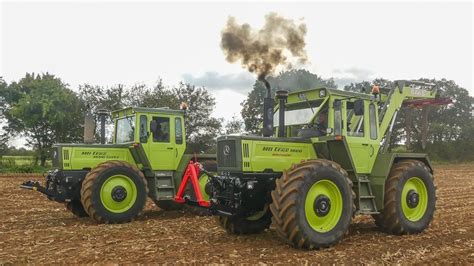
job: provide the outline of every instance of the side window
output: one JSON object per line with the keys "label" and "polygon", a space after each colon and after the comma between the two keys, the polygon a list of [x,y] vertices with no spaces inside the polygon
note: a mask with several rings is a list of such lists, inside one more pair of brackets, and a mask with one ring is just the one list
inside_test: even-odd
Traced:
{"label": "side window", "polygon": [[347,102],[346,109],[347,107],[347,135],[349,136],[362,137],[364,136],[364,116],[363,114],[359,115],[357,115],[355,109],[354,111],[355,106],[355,102]]}
{"label": "side window", "polygon": [[375,106],[373,103],[369,105],[369,110],[370,128],[370,135],[371,139],[377,139],[377,128],[376,115],[376,111]]}
{"label": "side window", "polygon": [[337,135],[341,135],[342,133],[342,121],[341,108],[341,104],[342,106],[341,100],[335,100],[334,103],[334,134]]}
{"label": "side window", "polygon": [[152,132],[153,138],[153,142],[162,142],[169,143],[170,141],[170,134],[169,136],[170,130],[170,118],[168,117],[153,117],[152,121],[150,123],[150,127]]}
{"label": "side window", "polygon": [[142,143],[146,143],[148,138],[147,123],[147,116],[145,115],[141,115],[140,118],[140,142]]}
{"label": "side window", "polygon": [[176,144],[182,144],[183,142],[183,132],[182,128],[181,119],[180,117],[176,117],[175,120],[175,138]]}

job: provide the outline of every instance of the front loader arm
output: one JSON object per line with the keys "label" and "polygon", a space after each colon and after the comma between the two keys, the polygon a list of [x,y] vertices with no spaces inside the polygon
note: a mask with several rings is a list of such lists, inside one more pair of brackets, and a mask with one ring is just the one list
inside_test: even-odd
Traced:
{"label": "front loader arm", "polygon": [[[381,111],[379,115],[379,129],[380,131],[379,138],[383,138],[387,132],[387,130],[390,126],[397,113],[402,106],[405,100],[422,99],[431,99],[435,98],[437,92],[433,84],[426,83],[414,81],[395,81],[396,86],[390,90],[383,104]],[[429,87],[429,89],[423,89],[420,87]],[[413,86],[419,86],[417,88]]]}

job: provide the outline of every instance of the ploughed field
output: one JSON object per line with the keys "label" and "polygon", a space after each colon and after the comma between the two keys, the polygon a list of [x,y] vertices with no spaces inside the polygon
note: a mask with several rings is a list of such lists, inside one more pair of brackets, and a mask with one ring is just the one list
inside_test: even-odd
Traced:
{"label": "ploughed field", "polygon": [[170,262],[231,263],[401,263],[439,262],[474,263],[474,164],[435,165],[435,182],[437,186],[437,207],[433,224],[423,234],[399,236],[388,235],[379,231],[370,217],[356,217],[351,225],[350,232],[340,243],[328,249],[309,251],[297,250],[281,242],[272,228],[261,234],[245,236],[228,235],[215,221],[213,217],[198,217],[179,211],[165,212],[154,206],[152,202],[148,202],[144,213],[138,220],[128,224],[111,225],[97,224],[89,218],[76,218],[61,204],[49,201],[39,193],[20,189],[18,185],[28,179],[43,179],[38,176],[6,175],[0,176],[0,264],[9,263],[116,263],[123,262],[159,263]]}

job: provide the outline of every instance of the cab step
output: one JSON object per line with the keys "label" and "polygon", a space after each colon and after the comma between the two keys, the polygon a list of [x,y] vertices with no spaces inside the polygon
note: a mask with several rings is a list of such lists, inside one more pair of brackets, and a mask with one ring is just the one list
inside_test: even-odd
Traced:
{"label": "cab step", "polygon": [[171,171],[160,171],[155,173],[155,187],[156,199],[159,200],[169,200],[174,199],[174,198],[176,191],[174,183],[173,172]]}
{"label": "cab step", "polygon": [[358,214],[379,214],[378,210],[377,209],[375,201],[375,197],[373,194],[371,187],[370,179],[366,176],[359,176],[358,179],[357,191],[358,199]]}

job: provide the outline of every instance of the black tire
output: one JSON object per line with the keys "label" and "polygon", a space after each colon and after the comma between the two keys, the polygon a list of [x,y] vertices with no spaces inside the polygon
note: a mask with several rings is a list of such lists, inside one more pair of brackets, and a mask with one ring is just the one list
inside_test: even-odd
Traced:
{"label": "black tire", "polygon": [[[102,223],[123,223],[132,221],[141,213],[145,205],[148,192],[147,182],[142,172],[134,166],[126,162],[120,161],[108,161],[98,165],[87,174],[82,184],[81,191],[81,201],[87,214],[96,221]],[[136,197],[132,206],[128,209],[122,212],[113,212],[108,210],[101,201],[100,191],[107,179],[114,175],[122,175],[127,177],[132,181],[136,188]]]}
{"label": "black tire", "polygon": [[76,216],[81,218],[84,217],[88,217],[88,215],[84,208],[79,200],[75,200],[70,202],[65,203],[65,206],[67,210],[68,210]]}
{"label": "black tire", "polygon": [[[435,209],[436,193],[436,189],[433,182],[433,176],[430,169],[422,162],[417,160],[402,160],[393,165],[385,184],[384,208],[379,215],[374,215],[375,224],[385,232],[398,235],[415,233],[419,233],[426,229],[432,221]],[[403,188],[408,180],[413,177],[418,177],[424,184],[426,188],[428,201],[425,212],[421,218],[416,221],[412,221],[407,218],[402,209],[402,194]]]}
{"label": "black tire", "polygon": [[[355,208],[354,200],[355,194],[352,189],[352,182],[348,177],[347,172],[336,163],[332,161],[319,159],[303,162],[297,165],[293,165],[291,169],[284,172],[282,177],[276,180],[276,187],[272,194],[272,203],[270,207],[273,214],[273,224],[275,225],[278,235],[287,243],[295,247],[306,249],[325,248],[338,243],[348,231]],[[305,204],[308,192],[317,181],[331,181],[340,193],[342,205],[341,212],[333,227],[326,232],[321,232],[317,231],[309,224],[305,210]],[[319,198],[323,194],[317,194]]]}
{"label": "black tire", "polygon": [[238,216],[226,217],[222,216],[216,217],[217,222],[229,233],[239,235],[255,234],[263,232],[266,229],[270,227],[272,214],[267,206],[265,213],[259,219],[255,219],[250,220],[246,217]]}
{"label": "black tire", "polygon": [[179,210],[183,209],[183,204],[178,203],[172,200],[155,200],[154,198],[153,202],[154,200],[155,205],[159,207],[161,209],[167,211]]}

